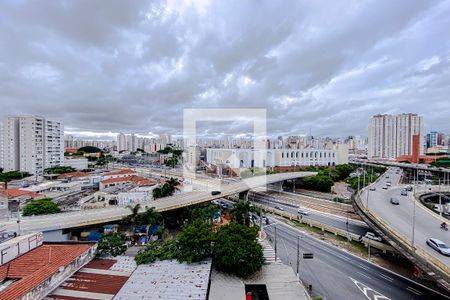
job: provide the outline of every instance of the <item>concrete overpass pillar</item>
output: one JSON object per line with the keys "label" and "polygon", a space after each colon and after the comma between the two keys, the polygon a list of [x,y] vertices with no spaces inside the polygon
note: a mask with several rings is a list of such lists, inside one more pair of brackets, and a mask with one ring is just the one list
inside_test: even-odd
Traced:
{"label": "concrete overpass pillar", "polygon": [[239,195],[239,199],[243,200],[248,201],[248,196],[249,192],[248,190],[246,191],[240,192]]}

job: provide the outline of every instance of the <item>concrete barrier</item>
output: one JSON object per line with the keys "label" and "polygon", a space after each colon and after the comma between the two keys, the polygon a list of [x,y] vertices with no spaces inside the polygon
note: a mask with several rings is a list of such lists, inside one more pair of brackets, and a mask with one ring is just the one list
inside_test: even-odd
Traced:
{"label": "concrete barrier", "polygon": [[438,282],[446,289],[450,292],[450,268],[446,265],[420,247],[413,247],[409,239],[394,228],[383,221],[383,219],[365,208],[361,199],[361,193],[369,187],[366,187],[352,197],[358,212],[359,211],[363,218],[367,218],[389,238],[391,243],[395,249],[395,244],[400,250],[404,250],[403,254],[414,263],[427,272],[430,276],[435,277]]}
{"label": "concrete barrier", "polygon": [[[352,240],[361,241],[367,246],[368,243],[368,239],[354,233],[349,232],[345,230],[321,223],[317,221],[301,217],[301,216],[269,207],[259,204],[253,203],[254,206],[258,207],[267,212],[287,218],[290,220],[295,220],[310,227],[314,227],[340,236],[346,238],[350,241]],[[378,249],[384,252],[384,253],[389,252],[393,253],[397,251],[391,246],[374,240],[370,240],[371,247]]]}

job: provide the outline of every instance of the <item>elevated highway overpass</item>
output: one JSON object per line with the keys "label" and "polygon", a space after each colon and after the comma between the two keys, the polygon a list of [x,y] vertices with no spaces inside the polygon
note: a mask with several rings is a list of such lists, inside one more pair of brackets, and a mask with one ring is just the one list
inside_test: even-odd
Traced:
{"label": "elevated highway overpass", "polygon": [[[124,207],[115,207],[111,208],[96,209],[47,215],[27,217],[22,218],[18,226],[17,220],[12,220],[5,222],[0,222],[0,226],[6,231],[18,231],[20,226],[20,232],[44,231],[53,231],[118,221],[129,214],[129,209]],[[293,172],[251,177],[245,180],[228,184],[222,186],[221,193],[217,195],[211,195],[210,191],[182,193],[152,201],[147,204],[150,207],[154,207],[157,211],[162,212],[173,210],[210,201],[216,199],[247,191],[253,188],[260,187],[268,184],[302,177],[315,175],[317,172]]]}
{"label": "elevated highway overpass", "polygon": [[[444,231],[439,227],[443,220],[439,216],[421,205],[416,199],[413,192],[408,192],[408,195],[401,195],[401,191],[407,186],[400,183],[402,173],[399,168],[392,168],[392,167],[374,183],[364,189],[354,197],[354,205],[357,210],[365,221],[375,229],[380,235],[400,252],[408,258],[417,266],[427,274],[433,277],[444,287],[450,291],[450,258],[442,255],[431,248],[426,243],[427,238],[437,238],[450,246],[450,235],[448,231]],[[394,205],[390,203],[390,198],[395,198],[399,200],[400,205]],[[384,190],[389,180],[392,185]],[[423,190],[416,188],[417,192]]]}

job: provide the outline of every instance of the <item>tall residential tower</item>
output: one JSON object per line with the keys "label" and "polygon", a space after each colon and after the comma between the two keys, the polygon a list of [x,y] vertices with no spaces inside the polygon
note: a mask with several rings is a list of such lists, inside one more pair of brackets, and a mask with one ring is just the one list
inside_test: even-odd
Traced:
{"label": "tall residential tower", "polygon": [[3,122],[3,161],[5,171],[13,171],[18,170],[35,175],[43,175],[44,169],[64,164],[64,155],[63,126],[61,122],[46,119],[40,116],[30,116],[5,116]]}
{"label": "tall residential tower", "polygon": [[423,117],[416,114],[408,113],[407,114],[391,115],[376,115],[371,118],[369,122],[368,149],[368,158],[379,158],[394,159],[400,156],[408,155],[412,155],[413,151],[413,136],[417,135],[419,140],[419,154],[423,155],[424,151],[423,142],[424,137],[423,132]]}

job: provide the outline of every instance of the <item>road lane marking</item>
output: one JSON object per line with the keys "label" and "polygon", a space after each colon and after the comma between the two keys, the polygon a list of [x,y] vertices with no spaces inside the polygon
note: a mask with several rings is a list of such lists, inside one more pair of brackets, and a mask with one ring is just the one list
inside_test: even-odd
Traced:
{"label": "road lane marking", "polygon": [[421,295],[423,294],[419,291],[409,286],[405,289],[417,295]]}
{"label": "road lane marking", "polygon": [[367,271],[369,271],[369,268],[359,263],[357,264],[363,269]]}
{"label": "road lane marking", "polygon": [[394,279],[388,276],[381,273],[378,274],[383,278],[388,281],[393,282]]}
{"label": "road lane marking", "polygon": [[373,279],[371,277],[362,273],[358,271],[356,272],[363,276],[369,279]]}
{"label": "road lane marking", "polygon": [[373,289],[358,281],[350,277],[350,278],[353,282],[358,288],[366,297],[367,299],[372,300],[379,300],[383,299],[385,300],[389,300],[391,299],[387,297]]}

